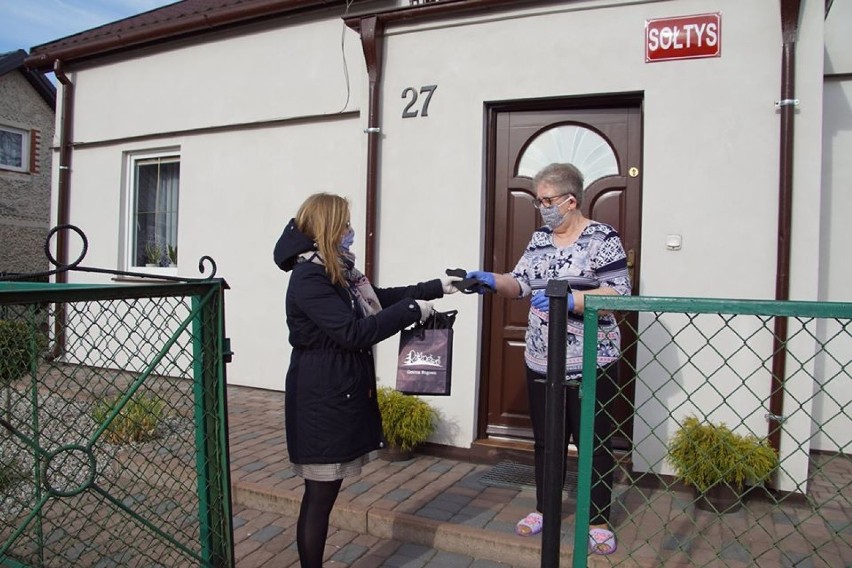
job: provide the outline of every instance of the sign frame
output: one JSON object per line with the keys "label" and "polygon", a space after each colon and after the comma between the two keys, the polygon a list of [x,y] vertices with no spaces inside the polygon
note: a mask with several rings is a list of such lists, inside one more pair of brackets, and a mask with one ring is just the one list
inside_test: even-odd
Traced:
{"label": "sign frame", "polygon": [[[722,47],[722,17],[721,12],[706,13],[682,16],[645,19],[645,62],[650,63],[688,59],[700,59],[721,57]],[[706,23],[716,23],[716,42],[713,49],[701,48],[687,48],[679,47],[678,50],[684,49],[684,54],[680,54],[670,48],[661,50],[662,55],[653,55],[651,48],[651,34],[652,30],[663,28],[660,24],[669,24],[677,29],[676,25],[692,25],[702,20]],[[682,39],[683,33],[678,33],[671,37],[672,43],[677,43],[678,39]],[[691,43],[691,38],[687,36],[687,41]]]}

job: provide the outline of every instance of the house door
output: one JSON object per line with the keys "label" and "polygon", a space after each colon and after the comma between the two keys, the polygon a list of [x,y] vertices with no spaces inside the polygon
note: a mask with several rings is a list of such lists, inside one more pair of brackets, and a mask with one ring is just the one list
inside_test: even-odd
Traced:
{"label": "house door", "polygon": [[[583,211],[589,218],[612,225],[620,233],[627,254],[634,294],[638,292],[641,207],[641,99],[621,100],[595,106],[573,106],[573,101],[553,101],[552,107],[524,108],[521,104],[489,109],[489,144],[486,267],[493,272],[510,272],[521,256],[534,229],[543,224],[533,202],[535,197],[531,181],[537,171],[551,162],[572,162],[583,172],[586,184]],[[529,307],[529,300],[509,300],[490,294],[485,301],[483,387],[487,395],[483,397],[484,437],[532,438],[525,385],[524,338]],[[620,380],[623,391],[613,410],[619,429],[615,446],[628,447],[632,436],[632,415],[634,395],[635,341],[636,318],[622,324],[624,359],[621,364]]]}

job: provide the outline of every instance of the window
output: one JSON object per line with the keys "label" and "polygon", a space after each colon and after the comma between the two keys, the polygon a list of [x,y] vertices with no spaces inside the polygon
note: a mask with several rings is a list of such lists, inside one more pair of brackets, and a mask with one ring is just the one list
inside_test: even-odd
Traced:
{"label": "window", "polygon": [[131,155],[129,167],[130,179],[128,184],[131,189],[130,200],[131,219],[128,224],[132,229],[129,239],[129,264],[133,267],[161,267],[176,266],[178,258],[178,220],[180,157],[173,153],[163,154]]}
{"label": "window", "polygon": [[29,147],[30,139],[30,134],[28,131],[5,126],[0,126],[0,168],[21,172],[29,172],[30,151]]}
{"label": "window", "polygon": [[528,146],[521,157],[518,169],[518,175],[532,178],[542,168],[553,162],[569,162],[576,166],[584,175],[584,187],[605,176],[618,175],[618,163],[614,152],[606,140],[593,130],[578,125],[562,125],[547,130],[537,136]]}

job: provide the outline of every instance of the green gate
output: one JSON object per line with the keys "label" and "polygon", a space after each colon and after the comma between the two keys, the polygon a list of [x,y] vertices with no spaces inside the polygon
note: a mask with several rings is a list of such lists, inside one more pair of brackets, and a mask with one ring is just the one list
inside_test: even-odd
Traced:
{"label": "green gate", "polygon": [[[852,303],[596,296],[587,296],[584,317],[584,365],[576,514],[573,520],[574,566],[677,567],[715,567],[777,566],[822,567],[852,566]],[[615,455],[611,524],[618,537],[618,550],[610,556],[586,556],[589,514],[598,314],[605,310],[637,313],[636,343],[622,346],[635,354],[631,397],[617,393],[633,406],[631,451]],[[673,463],[671,449],[680,427],[695,423],[722,426],[750,442],[741,447],[726,432],[719,442],[703,435],[686,438],[695,451],[680,473]],[[777,461],[766,481],[751,478],[743,464],[756,463],[756,444],[767,445],[767,437],[775,439]],[[734,500],[711,502],[711,491],[735,489]],[[695,490],[701,479],[723,479],[706,491]],[[745,484],[740,487],[735,474],[745,472]]]}
{"label": "green gate", "polygon": [[180,566],[229,567],[234,566],[225,391],[224,280],[210,279],[182,282],[90,285],[0,282],[0,566],[15,568],[85,566],[171,567]]}

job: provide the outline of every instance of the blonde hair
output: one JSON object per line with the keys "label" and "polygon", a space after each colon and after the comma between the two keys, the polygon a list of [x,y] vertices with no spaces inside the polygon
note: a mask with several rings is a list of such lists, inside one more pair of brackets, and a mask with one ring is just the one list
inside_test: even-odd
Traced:
{"label": "blonde hair", "polygon": [[317,193],[310,196],[303,202],[296,215],[295,220],[297,229],[316,242],[320,257],[324,262],[326,272],[333,283],[348,286],[344,274],[342,262],[340,258],[339,246],[343,235],[348,229],[350,218],[350,209],[348,201],[340,196],[327,193]]}

